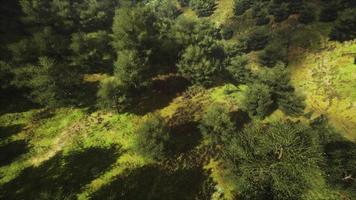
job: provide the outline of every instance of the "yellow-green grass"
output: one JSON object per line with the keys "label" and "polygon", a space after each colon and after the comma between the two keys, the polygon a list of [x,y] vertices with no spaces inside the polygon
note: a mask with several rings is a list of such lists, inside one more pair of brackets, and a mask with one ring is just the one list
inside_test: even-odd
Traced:
{"label": "yellow-green grass", "polygon": [[356,142],[356,66],[354,63],[354,59],[356,51],[356,41],[352,41],[350,42],[341,43],[333,42],[328,42],[321,51],[308,54],[303,58],[291,64],[292,74],[292,81],[298,92],[306,97],[307,111],[313,111],[317,115],[324,114],[328,116],[332,125],[345,135],[345,137]]}

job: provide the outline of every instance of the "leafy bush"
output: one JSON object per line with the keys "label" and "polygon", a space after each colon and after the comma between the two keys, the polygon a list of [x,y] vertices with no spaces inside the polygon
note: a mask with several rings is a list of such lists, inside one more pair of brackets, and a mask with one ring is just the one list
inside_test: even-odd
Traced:
{"label": "leafy bush", "polygon": [[132,95],[130,89],[131,88],[128,88],[124,85],[119,82],[115,77],[111,77],[106,79],[101,82],[100,87],[97,94],[98,100],[98,105],[102,108],[111,110],[115,110],[120,113],[125,111],[132,106]]}
{"label": "leafy bush", "polygon": [[206,17],[211,15],[214,11],[216,6],[216,4],[215,0],[190,0],[189,3],[193,10],[197,12],[198,16],[202,17]]}
{"label": "leafy bush", "polygon": [[330,38],[334,40],[343,41],[352,40],[356,38],[356,18],[355,11],[356,13],[356,8],[352,9],[348,9],[342,12],[341,16],[340,17],[336,22],[330,34]]}
{"label": "leafy bush", "polygon": [[229,114],[228,110],[225,106],[221,105],[214,105],[210,107],[209,107],[205,113],[201,124],[200,129],[202,133],[204,138],[206,139],[214,145],[224,144],[227,143],[232,136],[235,132],[236,128]]}
{"label": "leafy bush", "polygon": [[193,83],[202,85],[207,86],[212,84],[216,75],[219,70],[220,65],[220,61],[215,58],[210,56],[205,49],[198,46],[189,46],[184,52],[177,66],[179,71],[182,75],[184,77]]}
{"label": "leafy bush", "polygon": [[245,99],[243,103],[244,106],[247,112],[252,116],[263,119],[263,118],[269,114],[273,105],[272,92],[270,88],[266,85],[259,83],[256,83],[248,85],[248,90],[247,88]]}
{"label": "leafy bush", "polygon": [[326,6],[328,7],[324,7],[321,11],[319,15],[319,21],[324,22],[329,22],[334,21],[336,20],[338,16],[338,12],[337,7],[333,6]]}
{"label": "leafy bush", "polygon": [[168,146],[167,147],[170,137],[169,130],[163,118],[157,114],[153,114],[148,116],[148,118],[141,124],[136,132],[137,136],[136,142],[134,147],[137,152],[142,155],[155,160],[163,160],[167,152]]}
{"label": "leafy bush", "polygon": [[306,175],[309,170],[320,172],[318,165],[322,164],[321,149],[318,140],[318,136],[311,129],[307,128],[300,124],[286,123],[287,124],[277,123],[272,125],[254,124],[247,127],[241,132],[235,135],[225,150],[224,158],[226,166],[232,171],[235,176],[238,195],[241,199],[252,199],[250,200],[263,199],[300,200],[305,191],[311,187],[310,182],[313,178]]}
{"label": "leafy bush", "polygon": [[267,45],[267,46],[263,51],[259,53],[258,57],[259,59],[259,63],[264,66],[270,67],[274,67],[278,62],[286,62],[287,60],[287,50],[285,46],[279,42],[274,42]]}
{"label": "leafy bush", "polygon": [[234,12],[236,16],[239,16],[244,14],[247,10],[251,8],[252,3],[251,0],[235,0],[234,5]]}
{"label": "leafy bush", "polygon": [[308,24],[314,21],[315,19],[315,12],[311,9],[313,8],[307,7],[305,7],[305,8],[301,10],[298,20],[299,22],[304,24]]}
{"label": "leafy bush", "polygon": [[269,34],[267,30],[262,28],[260,28],[255,30],[248,35],[247,34],[246,38],[242,38],[241,40],[244,44],[245,48],[247,52],[260,50],[264,48],[268,43],[269,38]]}
{"label": "leafy bush", "polygon": [[227,70],[228,72],[236,83],[247,83],[252,75],[250,69],[248,69],[248,58],[245,56],[236,56],[232,58],[231,58],[227,67]]}

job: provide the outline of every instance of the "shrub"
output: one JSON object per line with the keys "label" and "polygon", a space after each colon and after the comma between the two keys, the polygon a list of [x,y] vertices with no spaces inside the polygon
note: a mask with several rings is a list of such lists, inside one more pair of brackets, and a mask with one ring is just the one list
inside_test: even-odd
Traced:
{"label": "shrub", "polygon": [[137,138],[135,143],[134,148],[138,153],[146,157],[159,161],[163,159],[167,153],[168,145],[167,147],[170,137],[169,130],[163,118],[157,114],[153,114],[148,116],[148,117],[139,127],[136,133],[137,134]]}
{"label": "shrub", "polygon": [[219,69],[221,62],[217,59],[209,55],[206,50],[198,46],[189,46],[184,52],[177,66],[180,74],[194,84],[197,84],[205,86],[211,85],[213,83]]}
{"label": "shrub", "polygon": [[248,69],[248,60],[246,56],[236,56],[232,58],[231,58],[227,67],[227,70],[233,79],[235,83],[247,83],[252,75],[250,69]]}
{"label": "shrub", "polygon": [[279,42],[274,42],[267,45],[267,46],[263,51],[259,53],[258,57],[259,59],[259,63],[264,66],[270,67],[274,67],[278,62],[286,62],[287,60],[287,50],[285,46]]}
{"label": "shrub", "polygon": [[249,8],[250,10],[250,8],[252,4],[251,0],[235,0],[234,7],[234,12],[236,16],[238,16],[243,15]]}
{"label": "shrub", "polygon": [[97,94],[98,100],[98,105],[102,108],[111,110],[111,109],[115,110],[120,113],[125,111],[132,106],[132,97],[130,89],[126,87],[122,84],[114,77],[110,77],[102,81],[102,82],[99,89]]}
{"label": "shrub", "polygon": [[328,22],[335,21],[337,19],[338,15],[337,7],[335,6],[327,6],[329,7],[324,7],[321,11],[319,15],[319,21],[324,22]]}
{"label": "shrub", "polygon": [[190,0],[189,3],[193,10],[197,12],[198,16],[202,17],[206,17],[211,15],[214,11],[216,6],[216,4],[215,0]]}
{"label": "shrub", "polygon": [[251,51],[255,51],[263,49],[268,43],[269,36],[267,30],[260,28],[262,29],[257,29],[249,34],[246,38],[243,38],[241,39],[244,44],[245,48],[247,52]]}
{"label": "shrub", "polygon": [[298,20],[299,22],[304,24],[308,24],[314,21],[315,19],[315,12],[311,9],[313,8],[307,7],[305,7],[305,8],[301,10]]}
{"label": "shrub", "polygon": [[248,90],[247,88],[245,99],[243,103],[244,106],[246,110],[251,116],[263,119],[265,117],[269,114],[274,103],[272,99],[272,92],[270,88],[266,85],[259,83],[256,83],[248,85]]}
{"label": "shrub", "polygon": [[227,143],[232,136],[235,132],[236,128],[233,122],[230,117],[228,109],[225,106],[221,105],[214,105],[210,107],[209,107],[205,113],[200,126],[200,129],[202,133],[204,138],[206,139],[214,145],[224,144]]}
{"label": "shrub", "polygon": [[343,12],[342,13],[340,17],[336,22],[330,34],[330,38],[333,40],[343,41],[352,40],[356,38],[356,18],[355,11],[356,13],[356,8],[352,9],[348,9]]}

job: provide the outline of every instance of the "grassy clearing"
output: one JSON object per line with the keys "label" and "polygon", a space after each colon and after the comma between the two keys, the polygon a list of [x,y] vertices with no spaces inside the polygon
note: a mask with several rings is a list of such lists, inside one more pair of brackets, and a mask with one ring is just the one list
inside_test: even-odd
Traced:
{"label": "grassy clearing", "polygon": [[307,111],[312,111],[317,115],[324,114],[328,116],[332,124],[341,132],[343,132],[348,139],[356,141],[356,103],[356,66],[354,63],[354,57],[352,53],[356,53],[356,41],[341,44],[340,43],[330,42],[319,52],[309,54],[303,59],[291,64],[292,72],[292,81],[298,92],[306,96]]}

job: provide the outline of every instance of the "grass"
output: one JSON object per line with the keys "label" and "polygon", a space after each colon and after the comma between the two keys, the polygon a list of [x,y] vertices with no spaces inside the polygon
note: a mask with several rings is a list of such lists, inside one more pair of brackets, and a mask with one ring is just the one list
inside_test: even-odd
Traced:
{"label": "grass", "polygon": [[344,43],[328,42],[323,50],[308,55],[301,61],[294,62],[291,66],[292,70],[292,81],[298,92],[306,96],[307,111],[312,111],[316,114],[324,114],[328,116],[332,124],[341,132],[343,132],[345,137],[356,142],[356,114],[356,106],[354,102],[356,101],[356,73],[354,61],[354,57],[348,53],[356,53],[356,41],[352,42]]}

